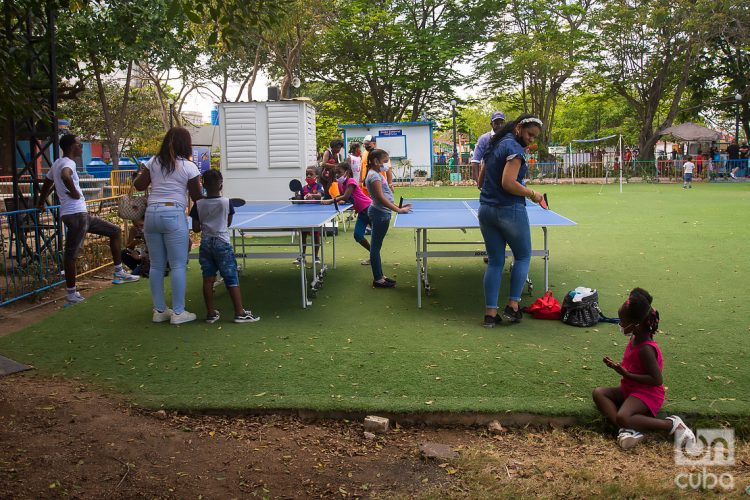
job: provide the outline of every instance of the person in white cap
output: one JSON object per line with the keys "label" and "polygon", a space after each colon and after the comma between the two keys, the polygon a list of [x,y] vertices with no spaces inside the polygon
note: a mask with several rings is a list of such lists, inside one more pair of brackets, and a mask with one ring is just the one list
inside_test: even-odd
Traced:
{"label": "person in white cap", "polygon": [[[472,172],[472,177],[475,181],[479,179],[480,165],[485,152],[487,151],[487,147],[493,134],[497,132],[505,123],[505,114],[501,111],[494,111],[491,116],[491,125],[492,131],[485,133],[478,139],[471,162]],[[478,183],[478,188],[482,188]]]}
{"label": "person in white cap", "polygon": [[[367,190],[365,183],[365,179],[367,171],[366,167],[368,158],[370,152],[377,148],[377,139],[371,135],[366,135],[363,140],[363,144],[365,151],[362,152],[362,156],[361,163],[362,167],[360,177],[360,186],[367,195],[370,196],[370,194]],[[390,162],[388,163],[386,172],[381,172],[381,174],[386,181],[390,189],[393,191],[393,185],[392,172]]]}

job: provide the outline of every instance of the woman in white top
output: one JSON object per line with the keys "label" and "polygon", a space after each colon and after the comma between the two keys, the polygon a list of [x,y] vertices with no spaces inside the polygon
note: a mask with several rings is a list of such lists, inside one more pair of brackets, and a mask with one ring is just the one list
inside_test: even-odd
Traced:
{"label": "woman in white top", "polygon": [[[192,154],[191,135],[185,128],[176,127],[169,130],[164,138],[158,155],[147,162],[146,167],[134,181],[135,188],[142,191],[151,186],[145,218],[144,233],[151,260],[151,266],[149,279],[154,308],[153,322],[170,321],[173,325],[196,320],[196,315],[185,310],[186,271],[189,248],[188,224],[186,214],[188,193],[194,201],[203,197],[199,169],[192,161],[188,160]],[[164,294],[164,277],[167,261],[171,270],[172,308],[166,306]]]}

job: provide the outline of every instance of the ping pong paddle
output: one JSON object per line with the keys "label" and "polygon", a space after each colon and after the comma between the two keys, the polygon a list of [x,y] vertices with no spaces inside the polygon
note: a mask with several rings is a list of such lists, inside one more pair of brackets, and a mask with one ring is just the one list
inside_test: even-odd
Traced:
{"label": "ping pong paddle", "polygon": [[241,207],[245,205],[246,201],[244,199],[240,198],[230,198],[229,201],[230,205],[235,208]]}
{"label": "ping pong paddle", "polygon": [[402,208],[403,204],[403,197],[400,197],[400,199],[398,207],[401,208]]}
{"label": "ping pong paddle", "polygon": [[333,204],[337,212],[340,212],[338,205],[338,202],[336,201],[336,197],[333,197]]}
{"label": "ping pong paddle", "polygon": [[302,191],[302,184],[300,180],[296,179],[292,179],[289,184],[289,189],[294,192],[297,193]]}
{"label": "ping pong paddle", "polygon": [[545,192],[543,195],[543,197],[539,204],[543,209],[548,210],[549,210],[549,207],[547,195]]}

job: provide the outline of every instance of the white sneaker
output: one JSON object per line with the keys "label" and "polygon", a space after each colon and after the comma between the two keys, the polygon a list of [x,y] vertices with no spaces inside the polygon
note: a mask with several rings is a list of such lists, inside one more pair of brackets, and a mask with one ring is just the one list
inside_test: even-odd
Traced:
{"label": "white sneaker", "polygon": [[637,445],[643,440],[645,436],[641,433],[637,431],[630,429],[623,429],[618,436],[618,443],[623,450],[631,449]]}
{"label": "white sneaker", "polygon": [[140,276],[134,275],[129,273],[123,269],[124,270],[114,272],[114,282],[132,282],[140,280]]}
{"label": "white sneaker", "polygon": [[181,314],[173,313],[170,319],[170,323],[174,325],[179,324],[185,323],[193,321],[197,318],[196,314],[187,311],[183,311]]}
{"label": "white sneaker", "polygon": [[85,300],[85,299],[80,293],[76,291],[74,295],[68,295],[66,298],[66,303],[70,305],[79,303]]}
{"label": "white sneaker", "polygon": [[366,266],[372,265],[369,258],[361,261],[361,265]]}
{"label": "white sneaker", "polygon": [[732,179],[737,179],[736,175],[734,173],[730,172],[730,175]]}
{"label": "white sneaker", "polygon": [[164,312],[160,312],[154,309],[152,319],[153,322],[158,323],[169,321],[174,313],[172,309],[168,308]]}
{"label": "white sneaker", "polygon": [[672,429],[669,434],[674,436],[674,443],[675,449],[681,449],[690,450],[694,448],[696,444],[696,438],[694,434],[679,416],[670,416],[666,418],[672,421],[673,424]]}

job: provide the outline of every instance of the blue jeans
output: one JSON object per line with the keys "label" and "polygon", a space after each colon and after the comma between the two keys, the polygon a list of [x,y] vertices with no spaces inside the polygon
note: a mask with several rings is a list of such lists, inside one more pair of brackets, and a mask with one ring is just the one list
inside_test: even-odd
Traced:
{"label": "blue jeans", "polygon": [[374,282],[384,278],[380,253],[381,247],[388,230],[391,217],[391,211],[386,212],[370,206],[368,209],[368,215],[372,228],[370,247],[370,259]]}
{"label": "blue jeans", "polygon": [[365,239],[365,235],[367,226],[371,224],[371,222],[368,213],[369,206],[368,208],[359,213],[356,220],[353,237],[356,242],[360,242]]}
{"label": "blue jeans", "polygon": [[148,206],[145,217],[144,234],[148,249],[151,262],[149,281],[154,308],[159,311],[163,311],[167,308],[164,295],[164,277],[167,261],[171,269],[172,310],[179,315],[185,310],[186,271],[188,255],[188,226],[184,208],[179,206],[167,206],[158,204]]}
{"label": "blue jeans", "polygon": [[500,290],[504,265],[506,244],[510,246],[513,254],[514,262],[511,274],[509,300],[520,301],[521,295],[528,273],[531,256],[531,236],[527,212],[524,204],[515,204],[511,206],[496,207],[482,204],[478,213],[479,224],[484,240],[489,262],[484,275],[484,288],[486,308],[496,309]]}
{"label": "blue jeans", "polygon": [[235,287],[239,286],[238,270],[235,255],[231,244],[220,238],[204,236],[201,240],[199,251],[199,262],[201,266],[203,278],[215,278],[217,273],[221,274],[226,288]]}

